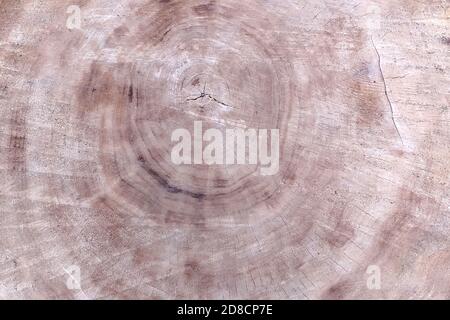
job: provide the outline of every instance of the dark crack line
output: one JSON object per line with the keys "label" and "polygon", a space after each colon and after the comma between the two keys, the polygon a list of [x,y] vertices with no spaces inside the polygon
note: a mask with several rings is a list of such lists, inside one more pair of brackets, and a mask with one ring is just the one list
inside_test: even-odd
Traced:
{"label": "dark crack line", "polygon": [[202,101],[204,97],[207,97],[215,102],[224,106],[232,108],[231,106],[217,99],[210,94],[208,93],[206,93],[206,82],[205,84],[202,91],[198,97],[192,98],[188,98],[187,101],[195,101],[199,99],[202,99]]}
{"label": "dark crack line", "polygon": [[381,65],[381,57],[372,37],[371,36],[371,41],[377,55],[379,72],[380,72],[383,83],[384,91],[385,96],[388,102],[390,109],[392,122],[401,141],[402,145],[404,145],[404,143],[398,127],[395,120],[393,107],[389,96],[387,91],[387,87],[386,82],[383,71]]}
{"label": "dark crack line", "polygon": [[218,103],[224,106],[232,108],[231,107],[231,106],[213,97],[212,97],[209,95],[212,99],[214,101],[217,103]]}
{"label": "dark crack line", "polygon": [[201,93],[203,96],[206,92],[206,81],[203,88],[203,89]]}
{"label": "dark crack line", "polygon": [[195,101],[201,98],[204,98],[205,96],[204,92],[203,94],[202,92],[201,95],[195,98],[188,98],[187,101]]}

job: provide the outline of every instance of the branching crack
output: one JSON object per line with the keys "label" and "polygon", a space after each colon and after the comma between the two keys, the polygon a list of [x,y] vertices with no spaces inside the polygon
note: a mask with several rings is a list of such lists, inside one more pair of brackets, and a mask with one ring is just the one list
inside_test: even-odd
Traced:
{"label": "branching crack", "polygon": [[195,101],[201,99],[202,101],[205,97],[210,99],[217,103],[227,107],[231,107],[231,106],[217,99],[210,94],[205,92],[206,88],[206,82],[205,84],[202,91],[199,96],[198,96],[194,98],[188,98],[187,101]]}
{"label": "branching crack", "polygon": [[393,108],[389,95],[388,95],[386,82],[383,71],[381,65],[381,58],[378,50],[374,42],[372,37],[371,36],[371,41],[375,51],[377,55],[379,72],[380,72],[383,84],[384,93],[389,105],[391,116],[392,121],[397,133],[401,141],[402,145],[404,145],[403,139],[400,133],[399,129],[395,120],[394,112]]}

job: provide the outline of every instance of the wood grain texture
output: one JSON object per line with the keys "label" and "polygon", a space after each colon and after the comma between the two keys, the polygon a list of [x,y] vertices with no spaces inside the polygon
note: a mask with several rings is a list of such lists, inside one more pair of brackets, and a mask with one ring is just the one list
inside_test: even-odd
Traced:
{"label": "wood grain texture", "polygon": [[[0,0],[0,298],[37,298],[240,299],[396,299],[450,299],[450,138],[449,1],[379,0],[246,0],[138,0],[118,1],[94,0],[64,1]],[[176,166],[170,160],[170,133],[177,128],[191,128],[196,119],[211,128],[239,127],[280,129],[280,170],[275,176],[256,176],[254,166]],[[80,29],[66,29],[69,5],[79,5],[82,17]],[[376,265],[382,274],[380,290],[367,288],[367,267]],[[67,267],[80,266],[80,291],[67,288]],[[205,89],[209,99],[196,99]]]}

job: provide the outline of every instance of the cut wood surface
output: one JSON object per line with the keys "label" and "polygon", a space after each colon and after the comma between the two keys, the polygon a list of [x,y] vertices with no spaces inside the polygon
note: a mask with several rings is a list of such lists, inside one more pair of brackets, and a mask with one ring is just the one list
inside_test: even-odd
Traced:
{"label": "cut wood surface", "polygon": [[[145,299],[395,299],[450,299],[450,27],[449,1],[442,0],[295,0],[130,0],[124,1],[90,0],[65,1],[0,0],[0,298]],[[171,134],[177,127],[192,130],[194,121],[202,121],[205,128],[279,128],[280,144],[279,172],[270,176],[259,175],[254,165],[175,165],[171,159]]]}

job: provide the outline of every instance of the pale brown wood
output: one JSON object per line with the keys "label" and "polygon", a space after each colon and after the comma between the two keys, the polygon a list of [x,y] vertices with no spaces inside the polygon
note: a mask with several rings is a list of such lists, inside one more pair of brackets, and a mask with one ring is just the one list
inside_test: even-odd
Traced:
{"label": "pale brown wood", "polygon": [[[450,298],[450,229],[449,30],[450,11],[448,1],[378,0],[284,1],[201,0],[59,1],[0,0],[0,170],[0,298],[127,298],[150,299],[197,298],[338,299]],[[177,128],[191,129],[196,119],[221,130],[227,127],[278,128],[280,132],[280,171],[274,176],[255,175],[255,166],[174,165],[170,158],[170,133]],[[79,5],[82,19],[79,29],[67,29],[68,6]],[[71,265],[80,267],[80,290],[67,287]],[[380,271],[380,288],[368,286],[371,266]]]}

